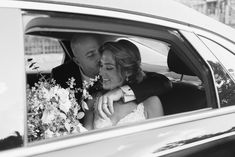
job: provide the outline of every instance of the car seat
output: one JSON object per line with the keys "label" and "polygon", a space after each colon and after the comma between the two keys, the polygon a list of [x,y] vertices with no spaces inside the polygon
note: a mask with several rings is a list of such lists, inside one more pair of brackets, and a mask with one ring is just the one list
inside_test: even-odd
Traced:
{"label": "car seat", "polygon": [[163,105],[164,113],[166,115],[184,112],[191,111],[199,109],[206,108],[206,97],[205,92],[203,87],[201,86],[196,85],[190,82],[186,82],[182,81],[183,76],[186,75],[192,76],[196,76],[188,67],[177,55],[172,48],[169,52],[168,54],[167,63],[170,71],[174,72],[178,74],[181,74],[181,79],[179,80],[172,80],[172,89],[167,93],[160,97],[161,101]]}

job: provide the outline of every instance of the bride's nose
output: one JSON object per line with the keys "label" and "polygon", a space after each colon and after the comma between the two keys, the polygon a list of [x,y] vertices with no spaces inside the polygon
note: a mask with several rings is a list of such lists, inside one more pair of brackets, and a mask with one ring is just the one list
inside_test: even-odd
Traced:
{"label": "bride's nose", "polygon": [[104,72],[105,74],[104,69],[100,64],[99,69],[99,74],[100,76],[104,76]]}

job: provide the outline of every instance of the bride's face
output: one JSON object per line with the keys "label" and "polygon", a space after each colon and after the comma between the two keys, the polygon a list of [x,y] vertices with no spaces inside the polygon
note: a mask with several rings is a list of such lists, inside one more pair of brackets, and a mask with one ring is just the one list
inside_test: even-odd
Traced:
{"label": "bride's face", "polygon": [[108,50],[106,50],[105,52],[104,50],[102,57],[101,55],[100,66],[100,74],[102,78],[103,82],[102,83],[104,89],[109,90],[114,89],[114,88],[122,86],[124,79],[123,80],[121,74],[116,65],[116,63],[112,55],[112,52]]}

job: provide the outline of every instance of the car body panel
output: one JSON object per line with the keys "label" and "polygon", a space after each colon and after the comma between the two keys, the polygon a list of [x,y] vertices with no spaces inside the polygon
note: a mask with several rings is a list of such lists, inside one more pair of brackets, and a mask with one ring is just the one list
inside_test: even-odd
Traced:
{"label": "car body panel", "polygon": [[[46,10],[50,10],[54,11],[59,10],[66,12],[73,12],[86,14],[89,9],[89,14],[120,18],[123,19],[134,20],[139,21],[139,20],[152,23],[153,22],[156,24],[160,22],[161,23],[167,24],[168,21],[171,26],[171,22],[174,22],[174,25],[179,24],[183,26],[190,26],[195,28],[199,28],[207,31],[212,32],[234,42],[235,40],[235,32],[232,28],[221,23],[181,4],[178,3],[171,0],[160,0],[156,1],[152,0],[147,2],[142,0],[137,4],[134,0],[130,1],[121,1],[121,2],[106,0],[105,1],[93,0],[88,1],[84,0],[70,0],[65,2],[58,0],[41,1],[39,0],[34,2],[7,0],[3,0],[0,6],[14,7],[18,7],[28,9]],[[133,8],[132,4],[136,4]],[[219,34],[216,32],[220,32]]]}
{"label": "car body panel", "polygon": [[[21,134],[24,134],[23,129],[24,131],[24,127],[25,103],[25,87],[24,82],[25,84],[24,65],[24,59],[23,35],[22,37],[23,32],[22,21],[21,22],[20,10],[16,9],[6,8],[0,8],[0,20],[4,20],[6,21],[1,24],[1,28],[0,32],[1,36],[0,40],[1,46],[1,51],[0,64],[1,62],[0,71],[1,75],[0,80],[0,102],[1,106],[0,113],[1,116],[0,121],[1,126],[0,127],[1,132],[0,139],[6,137],[9,133],[13,134],[15,130],[19,130]],[[5,19],[10,18],[16,19],[14,20],[5,20]],[[18,66],[12,66],[16,64]],[[1,125],[5,123],[7,125]],[[20,27],[15,27],[17,25]]]}
{"label": "car body panel", "polygon": [[[175,121],[168,117],[170,120],[152,122],[139,124],[140,125],[124,126],[114,129],[97,130],[80,136],[74,136],[60,140],[36,145],[30,145],[25,148],[20,148],[7,152],[2,152],[1,156],[38,156],[61,156],[65,156],[66,154],[70,154],[70,156],[76,156],[81,153],[84,156],[89,156],[96,155],[97,157],[114,156],[148,156],[152,155],[157,156],[165,155],[174,152],[189,148],[205,143],[234,135],[234,128],[235,124],[234,121],[224,122],[228,118],[235,119],[234,114],[229,113],[231,109],[223,108],[223,114],[217,110],[205,111],[194,115],[187,113],[189,116],[175,118]],[[217,127],[207,124],[213,124],[218,123]],[[175,115],[172,117],[176,117],[179,115]],[[181,122],[183,118],[185,122]],[[158,129],[154,129],[157,125]],[[219,115],[221,116],[214,116]]]}

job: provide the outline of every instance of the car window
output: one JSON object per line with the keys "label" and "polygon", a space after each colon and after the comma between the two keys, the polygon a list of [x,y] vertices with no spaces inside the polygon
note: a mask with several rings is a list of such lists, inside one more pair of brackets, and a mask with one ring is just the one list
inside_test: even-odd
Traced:
{"label": "car window", "polygon": [[[124,105],[117,105],[116,111],[124,107],[126,111],[121,113],[129,113],[131,114],[113,117],[124,118],[118,120],[110,118],[100,126],[114,126],[111,123],[117,124],[130,119],[129,116],[137,116],[131,112],[141,113],[141,120],[149,118],[151,111],[161,111],[164,113],[154,118],[162,118],[166,115],[176,114],[198,110],[207,108],[206,92],[201,79],[202,71],[194,72],[198,70],[191,62],[191,56],[184,58],[182,54],[189,51],[184,42],[177,31],[166,28],[153,29],[152,32],[146,29],[140,35],[138,31],[133,33],[125,32],[117,26],[110,27],[103,22],[104,26],[93,24],[83,24],[83,16],[79,15],[78,17],[73,14],[68,14],[48,13],[48,16],[36,16],[30,20],[25,20],[25,68],[27,79],[27,142],[31,143],[43,140],[87,132],[87,126],[83,121],[96,118],[102,122],[97,112],[99,96],[106,92],[101,89],[101,92],[91,93],[95,90],[108,86],[112,79],[125,75],[121,80],[134,85],[128,79],[129,71],[122,74],[119,66],[115,67],[113,61],[111,65],[106,67],[105,57],[98,60],[97,51],[101,52],[103,47],[92,46],[88,51],[83,51],[82,46],[71,46],[76,40],[73,36],[85,36],[93,35],[105,39],[110,42],[116,42],[124,39],[127,40],[136,46],[140,52],[141,62],[129,65],[141,66],[142,70],[138,67],[135,72],[140,72],[135,77],[131,76],[131,80],[138,81],[136,78],[141,75],[140,80],[148,79],[148,76],[157,75],[160,81],[164,80],[163,84],[158,84],[160,86],[165,85],[162,89],[167,90],[154,97],[146,98],[140,102],[130,101],[130,108],[126,109]],[[83,70],[90,66],[78,67],[83,62],[89,63],[94,57],[99,64],[91,68],[99,68],[99,74],[102,75],[101,69],[105,71],[107,75],[90,79]],[[149,114],[146,115],[144,103],[145,100],[150,101],[154,101],[162,105],[162,108],[153,110],[149,109]],[[63,63],[64,56],[70,54],[76,50],[80,53],[85,52],[85,56],[79,55]],[[139,92],[142,93],[154,84],[159,82],[150,80],[151,84],[146,89],[142,88]],[[158,36],[155,38],[151,38],[152,33],[156,31]],[[125,97],[115,103],[124,103]],[[126,41],[122,41],[129,47],[133,47]],[[24,16],[32,16],[35,12],[28,15],[25,11]],[[64,44],[62,49],[58,41]],[[45,24],[45,27],[50,26],[49,29],[40,26]],[[81,61],[77,58],[86,56]],[[87,28],[97,25],[95,28]],[[122,61],[115,60],[119,64]],[[133,109],[130,113],[127,109]],[[99,20],[94,20],[94,22],[99,22]],[[85,46],[90,47],[85,42]],[[133,124],[132,122],[125,125]],[[78,89],[76,85],[80,85]],[[136,57],[136,54],[131,57]],[[146,37],[146,30],[148,34]],[[117,73],[114,73],[116,69]]]}
{"label": "car window", "polygon": [[235,78],[235,63],[234,65],[235,58],[235,54],[227,49],[221,45],[215,42],[204,37],[200,37],[205,43],[212,52],[216,55],[218,60],[221,61],[221,62],[225,68],[226,68],[229,73],[233,78],[234,80]]}
{"label": "car window", "polygon": [[233,105],[235,105],[235,95],[234,97],[235,91],[235,82],[234,84],[235,76],[235,72],[234,74],[235,67],[234,60],[235,62],[235,57],[234,53],[233,53],[221,45],[207,38],[200,36],[200,38],[212,52],[217,58],[220,62],[216,63],[211,63],[212,69],[213,69],[216,83],[216,85],[219,95],[220,101],[220,105],[223,107]]}
{"label": "car window", "polygon": [[138,48],[140,52],[141,56],[141,65],[144,71],[154,71],[160,73],[166,73],[168,70],[167,62],[167,58],[168,52],[170,48],[170,44],[167,43],[162,41],[150,39],[133,37],[128,39],[135,44]]}
{"label": "car window", "polygon": [[137,45],[139,49],[141,54],[142,64],[142,68],[146,71],[150,71],[159,73],[163,74],[173,81],[179,81],[186,82],[198,85],[201,85],[201,80],[196,76],[184,75],[186,74],[182,75],[173,71],[169,71],[167,60],[168,54],[171,46],[170,44],[163,41],[150,39],[142,38],[133,38],[132,36],[131,41],[133,42]]}

